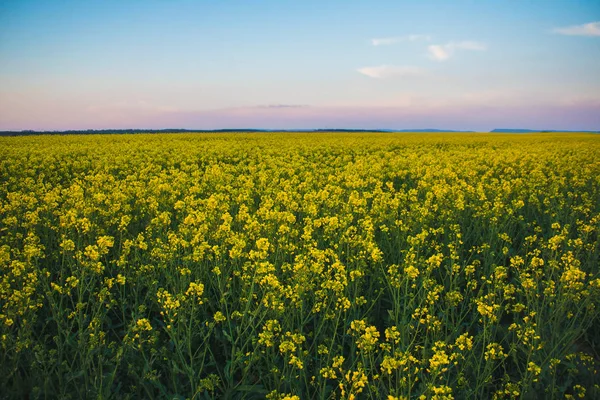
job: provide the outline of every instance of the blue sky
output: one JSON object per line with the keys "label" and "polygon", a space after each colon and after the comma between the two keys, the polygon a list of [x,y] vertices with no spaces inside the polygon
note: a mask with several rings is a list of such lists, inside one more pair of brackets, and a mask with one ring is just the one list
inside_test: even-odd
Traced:
{"label": "blue sky", "polygon": [[501,127],[544,129],[600,130],[600,0],[446,1],[210,1],[170,0],[118,1],[4,0],[0,5],[0,130],[39,129],[43,130],[121,128],[275,128],[286,129],[333,128],[397,129],[426,128],[485,130]]}

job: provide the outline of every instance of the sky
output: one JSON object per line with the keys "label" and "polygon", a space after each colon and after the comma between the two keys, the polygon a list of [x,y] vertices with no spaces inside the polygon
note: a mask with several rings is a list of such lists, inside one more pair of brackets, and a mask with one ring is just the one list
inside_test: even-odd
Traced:
{"label": "sky", "polygon": [[516,128],[570,130],[600,130],[600,0],[522,0],[488,1],[474,0],[364,1],[342,0],[263,1],[143,0],[3,0],[0,4],[0,130],[139,129],[189,128],[193,129],[250,128],[275,129],[351,128],[356,129],[444,129],[485,131],[497,128]]}

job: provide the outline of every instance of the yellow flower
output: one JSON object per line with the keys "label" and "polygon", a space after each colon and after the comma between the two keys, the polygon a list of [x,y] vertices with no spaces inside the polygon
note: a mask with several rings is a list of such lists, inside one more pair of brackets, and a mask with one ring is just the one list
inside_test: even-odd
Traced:
{"label": "yellow flower", "polygon": [[486,346],[486,352],[484,353],[484,357],[486,361],[489,360],[496,360],[505,358],[507,355],[501,345],[497,343],[491,343]]}
{"label": "yellow flower", "polygon": [[70,286],[72,288],[76,288],[79,283],[79,278],[78,280],[75,276],[71,276],[66,279],[66,284]]}
{"label": "yellow flower", "polygon": [[203,304],[202,295],[204,291],[204,285],[201,283],[194,282],[190,282],[189,286],[185,294],[186,297],[194,297],[197,301],[198,304]]}
{"label": "yellow flower", "polygon": [[433,395],[431,398],[433,400],[451,400],[455,398],[452,394],[452,390],[453,389],[448,386],[441,386],[437,387],[432,387]]}
{"label": "yellow flower", "polygon": [[457,338],[455,342],[455,346],[457,347],[462,351],[467,350],[471,350],[473,346],[473,337],[469,336],[468,333],[466,333],[461,335]]}
{"label": "yellow flower", "polygon": [[60,247],[65,251],[72,251],[75,249],[75,245],[73,241],[70,239],[65,239],[60,243]]}
{"label": "yellow flower", "polygon": [[116,279],[117,283],[121,285],[125,285],[126,281],[126,279],[123,275],[119,274],[118,274]]}
{"label": "yellow flower", "polygon": [[527,370],[530,372],[531,372],[536,376],[540,374],[542,369],[533,362],[529,362]]}
{"label": "yellow flower", "polygon": [[412,265],[411,265],[404,268],[404,272],[407,276],[408,278],[412,280],[416,279],[419,275],[420,273],[419,269]]}
{"label": "yellow flower", "polygon": [[148,319],[144,318],[136,320],[136,324],[137,330],[142,331],[151,331],[152,329],[152,327]]}
{"label": "yellow flower", "polygon": [[450,359],[448,355],[444,349],[445,345],[443,342],[436,342],[436,345],[434,347],[435,352],[429,361],[429,367],[432,372],[439,371],[443,372],[447,371],[447,367],[450,363]]}
{"label": "yellow flower", "polygon": [[214,314],[214,318],[213,316],[215,322],[218,323],[226,321],[227,318],[224,316],[222,312],[218,311]]}

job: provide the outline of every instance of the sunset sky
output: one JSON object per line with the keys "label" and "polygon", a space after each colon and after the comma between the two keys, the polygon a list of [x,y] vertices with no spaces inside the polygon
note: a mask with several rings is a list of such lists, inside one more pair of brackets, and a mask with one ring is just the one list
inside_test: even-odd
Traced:
{"label": "sunset sky", "polygon": [[0,3],[0,130],[45,130],[131,128],[177,128],[200,129],[241,128],[294,129],[327,128],[396,129],[430,128],[485,131],[496,128],[600,130],[600,0],[448,1],[209,1],[171,0],[117,1],[5,0]]}

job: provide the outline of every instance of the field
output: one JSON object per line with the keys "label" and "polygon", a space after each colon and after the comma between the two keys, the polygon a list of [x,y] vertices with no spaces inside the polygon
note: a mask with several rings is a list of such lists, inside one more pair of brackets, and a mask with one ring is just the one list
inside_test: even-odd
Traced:
{"label": "field", "polygon": [[600,238],[600,136],[589,134],[488,135],[484,134],[233,133],[227,134],[49,136],[0,138],[0,398],[162,398],[375,399],[600,398]]}

